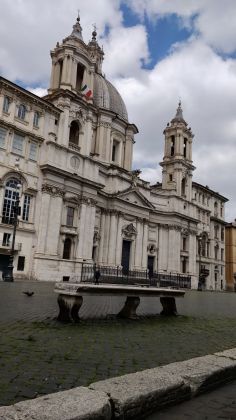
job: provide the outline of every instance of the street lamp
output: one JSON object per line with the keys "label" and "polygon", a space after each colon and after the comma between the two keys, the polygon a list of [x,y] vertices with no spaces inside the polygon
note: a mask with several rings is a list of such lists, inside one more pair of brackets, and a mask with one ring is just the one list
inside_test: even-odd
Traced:
{"label": "street lamp", "polygon": [[9,282],[13,282],[14,280],[13,272],[14,266],[13,262],[14,262],[15,242],[16,230],[18,222],[18,216],[20,213],[20,205],[19,207],[20,201],[20,193],[21,185],[19,182],[16,187],[17,192],[16,195],[15,205],[13,207],[13,231],[11,247],[9,262],[6,275],[5,276],[4,281]]}

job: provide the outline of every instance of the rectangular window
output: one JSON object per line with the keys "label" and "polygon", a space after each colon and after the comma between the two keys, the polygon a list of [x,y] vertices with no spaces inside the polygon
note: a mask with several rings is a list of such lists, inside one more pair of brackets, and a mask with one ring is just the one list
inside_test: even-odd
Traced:
{"label": "rectangular window", "polygon": [[183,243],[182,241],[183,251],[186,251],[186,237],[183,237]]}
{"label": "rectangular window", "polygon": [[118,142],[114,140],[113,142],[112,149],[112,162],[116,162],[117,161],[117,157],[118,147],[119,143]]}
{"label": "rectangular window", "polygon": [[20,271],[24,271],[25,263],[25,256],[20,256],[18,257],[17,270]]}
{"label": "rectangular window", "polygon": [[26,194],[25,193],[23,205],[23,209],[22,220],[27,221],[29,220],[30,204],[31,196]]}
{"label": "rectangular window", "polygon": [[66,225],[69,226],[73,226],[74,212],[74,208],[72,207],[67,207],[67,216]]}
{"label": "rectangular window", "polygon": [[24,137],[15,133],[14,136],[13,142],[12,149],[13,152],[19,154],[19,155],[23,155],[24,138]]}
{"label": "rectangular window", "polygon": [[39,113],[37,112],[34,113],[33,125],[36,127],[40,126],[39,125]]}
{"label": "rectangular window", "polygon": [[225,260],[224,259],[224,250],[222,247],[221,252],[221,261]]}
{"label": "rectangular window", "polygon": [[5,96],[4,95],[3,110],[4,112],[8,113],[9,109],[10,101],[9,97]]}
{"label": "rectangular window", "polygon": [[5,233],[3,234],[3,238],[2,245],[5,246],[10,246],[10,240],[11,234],[9,233]]}
{"label": "rectangular window", "polygon": [[30,143],[29,158],[29,159],[33,160],[37,160],[37,155],[38,145],[35,143]]}
{"label": "rectangular window", "polygon": [[4,148],[5,147],[5,143],[7,132],[7,130],[1,127],[0,128],[0,147]]}

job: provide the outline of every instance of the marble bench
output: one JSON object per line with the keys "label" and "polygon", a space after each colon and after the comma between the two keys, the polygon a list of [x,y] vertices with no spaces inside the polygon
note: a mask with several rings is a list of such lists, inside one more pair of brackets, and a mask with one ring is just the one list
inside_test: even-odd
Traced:
{"label": "marble bench", "polygon": [[126,296],[125,304],[117,316],[121,318],[126,318],[133,319],[137,318],[136,310],[140,302],[140,296],[154,296],[159,297],[163,308],[161,315],[176,315],[177,313],[175,298],[180,297],[184,297],[186,291],[153,287],[145,287],[125,285],[101,284],[97,285],[93,284],[77,283],[64,283],[60,282],[55,284],[54,292],[58,294],[58,299],[59,311],[58,320],[64,322],[79,322],[79,311],[82,305],[84,295],[111,296]]}

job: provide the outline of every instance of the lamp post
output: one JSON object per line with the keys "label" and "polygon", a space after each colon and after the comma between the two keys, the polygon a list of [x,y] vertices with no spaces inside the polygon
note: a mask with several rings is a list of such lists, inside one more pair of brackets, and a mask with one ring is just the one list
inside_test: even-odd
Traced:
{"label": "lamp post", "polygon": [[5,276],[4,281],[9,282],[14,282],[14,277],[13,275],[14,263],[15,241],[16,232],[18,221],[18,217],[20,209],[19,205],[20,203],[20,197],[19,192],[22,184],[18,183],[16,189],[17,187],[17,192],[16,197],[15,204],[13,208],[13,230],[11,248],[7,273]]}

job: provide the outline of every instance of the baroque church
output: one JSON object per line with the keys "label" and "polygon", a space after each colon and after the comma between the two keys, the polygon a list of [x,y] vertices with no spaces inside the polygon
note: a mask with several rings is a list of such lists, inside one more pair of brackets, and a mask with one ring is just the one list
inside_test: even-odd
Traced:
{"label": "baroque church", "polygon": [[0,237],[0,270],[3,276],[8,267],[13,237],[14,210],[17,199],[20,203],[14,248],[14,278],[49,281],[59,281],[66,277],[78,278],[83,264],[96,264],[100,266],[142,272],[191,276],[191,288],[198,288],[200,279],[204,289],[225,289],[225,255],[224,238],[225,232],[224,209],[226,198],[210,189],[193,181],[192,176],[194,169],[192,158],[193,134],[184,118],[180,102],[176,113],[164,130],[162,169],[162,180],[153,185],[141,179],[139,170],[132,170],[133,147],[138,130],[135,124],[129,122],[126,106],[117,90],[105,77],[102,71],[104,53],[97,41],[97,32],[93,31],[91,40],[87,45],[83,40],[79,16],[71,33],[51,51],[52,65],[50,85],[47,96],[41,98],[0,76],[0,204],[1,208]]}

